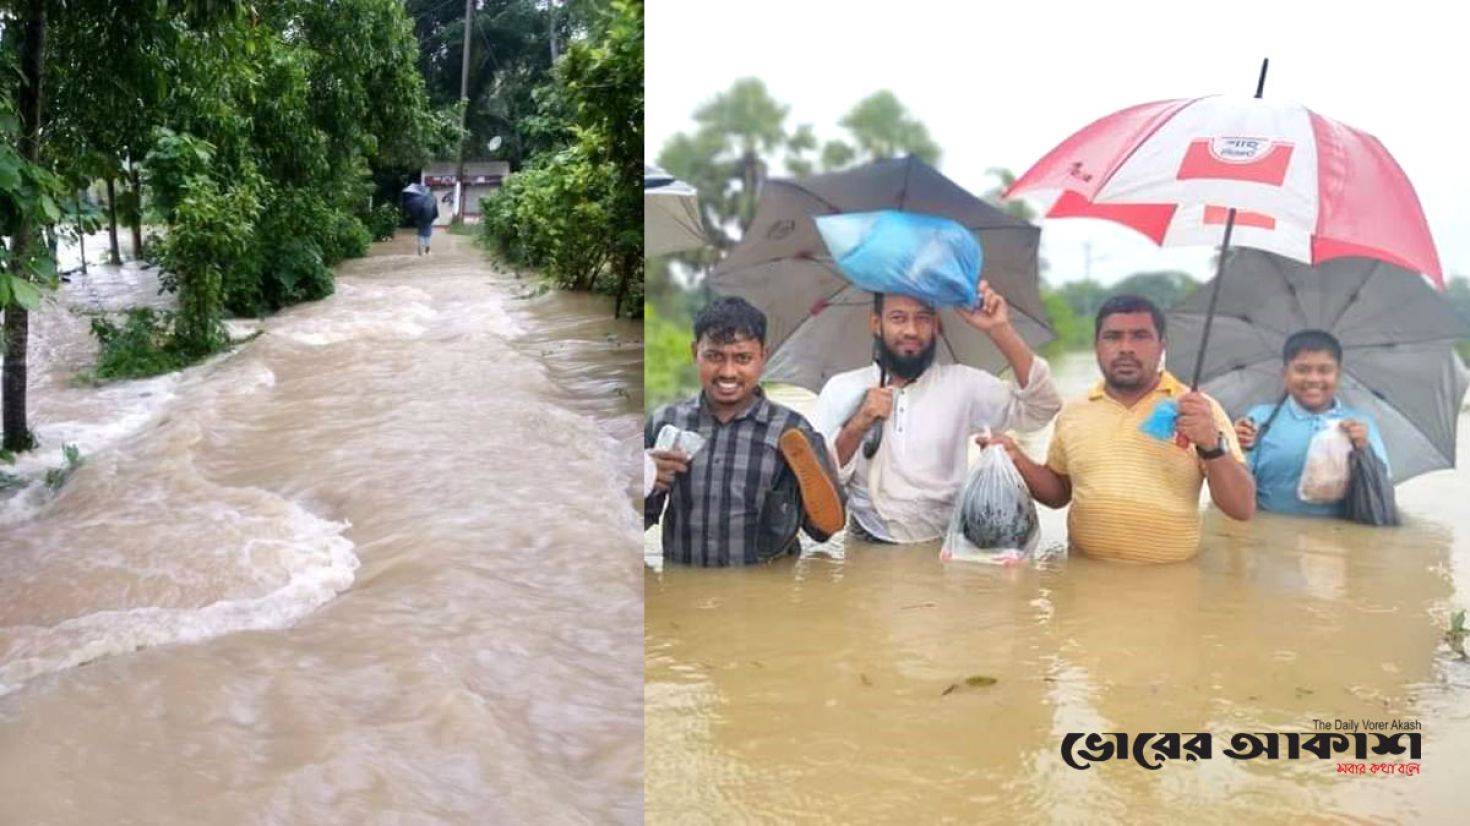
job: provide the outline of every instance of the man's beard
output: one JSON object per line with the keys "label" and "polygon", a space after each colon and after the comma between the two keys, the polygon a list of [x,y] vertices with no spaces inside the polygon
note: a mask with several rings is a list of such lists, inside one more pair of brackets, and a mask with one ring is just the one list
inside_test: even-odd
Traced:
{"label": "man's beard", "polygon": [[892,350],[880,336],[874,336],[880,367],[888,373],[908,381],[916,380],[932,363],[935,357],[938,340],[937,336],[921,351],[911,356],[906,356]]}

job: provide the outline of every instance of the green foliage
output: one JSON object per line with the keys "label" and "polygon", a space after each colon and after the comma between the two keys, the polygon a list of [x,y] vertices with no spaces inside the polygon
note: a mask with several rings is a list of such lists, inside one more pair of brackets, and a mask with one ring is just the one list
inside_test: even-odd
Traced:
{"label": "green foliage", "polygon": [[167,219],[172,219],[185,196],[185,190],[192,180],[208,177],[215,154],[215,146],[190,134],[180,134],[166,128],[155,129],[153,148],[146,155],[144,180],[152,193],[154,204]]}
{"label": "green foliage", "polygon": [[1199,283],[1186,273],[1178,271],[1139,272],[1129,276],[1109,290],[1109,295],[1126,294],[1133,294],[1142,296],[1152,301],[1162,310],[1167,311],[1185,297],[1198,288]]}
{"label": "green foliage", "polygon": [[1063,284],[1056,290],[1077,317],[1084,320],[1091,325],[1097,310],[1112,292],[1094,280],[1084,279]]}
{"label": "green foliage", "polygon": [[[556,151],[571,140],[566,128],[571,116],[548,100],[553,90],[550,37],[554,34],[562,53],[576,41],[595,37],[606,1],[564,0],[549,4],[538,0],[483,0],[475,6],[469,64],[467,130],[462,142],[470,159],[481,157],[491,137],[502,136],[503,144],[492,156],[507,161],[518,170],[538,155]],[[417,65],[426,82],[431,105],[451,134],[458,132],[464,38],[464,5],[434,0],[407,0],[408,13],[412,17],[418,41]],[[453,157],[462,140],[455,134],[451,143],[433,149],[445,157]]]}
{"label": "green foliage", "polygon": [[697,128],[692,134],[678,133],[665,144],[657,159],[658,165],[698,189],[706,233],[722,250],[731,247],[753,218],[759,191],[779,153],[791,175],[814,173],[819,162],[823,171],[838,171],[875,160],[912,154],[936,165],[942,153],[921,122],[914,118],[892,92],[879,91],[863,99],[838,121],[848,137],[820,142],[811,124],[800,124],[788,131],[786,123],[790,108],[775,99],[761,80],[746,77],[712,98],[693,112]]}
{"label": "green foliage", "polygon": [[394,203],[382,203],[377,205],[360,217],[370,233],[373,241],[384,241],[391,240],[404,219],[400,209]]}
{"label": "green foliage", "polygon": [[58,491],[64,486],[71,476],[84,462],[79,450],[74,444],[66,444],[63,449],[63,455],[64,465],[60,468],[55,468],[48,470],[45,476],[45,485],[53,491]]}
{"label": "green foliage", "polygon": [[325,298],[334,292],[334,282],[318,243],[309,238],[293,237],[278,238],[272,241],[261,235],[259,241],[268,247],[263,253],[265,269],[259,281],[260,289],[258,309],[271,311],[293,304]]}
{"label": "green foliage", "polygon": [[880,159],[912,154],[932,165],[938,165],[941,153],[939,148],[930,137],[925,126],[910,116],[906,109],[892,92],[884,90],[875,93],[859,102],[839,123],[851,133],[861,156],[867,159]]}
{"label": "green foliage", "polygon": [[686,319],[672,319],[664,317],[653,304],[644,307],[645,361],[645,412],[649,412],[661,405],[690,395],[698,388],[698,373],[689,348],[692,340],[691,323]]}
{"label": "green foliage", "polygon": [[1179,271],[1142,272],[1130,276],[1112,287],[1105,287],[1093,280],[1072,281],[1053,289],[1043,283],[1042,294],[1044,307],[1057,338],[1049,347],[1050,354],[1065,350],[1092,348],[1096,313],[1106,299],[1114,295],[1129,293],[1147,297],[1166,312],[1179,301],[1198,288],[1199,284],[1187,274]]}
{"label": "green foliage", "polygon": [[[55,261],[45,244],[30,242],[20,258],[16,257],[14,246],[3,239],[13,239],[25,225],[35,240],[41,231],[54,225],[62,219],[65,188],[61,178],[41,165],[30,162],[19,150],[19,121],[12,101],[0,90],[0,309],[14,305],[30,310],[40,306],[41,287],[55,286]],[[0,74],[17,72],[12,56],[0,48]]]}
{"label": "green foliage", "polygon": [[345,259],[362,257],[366,255],[373,240],[370,231],[357,216],[339,210],[333,211],[320,237],[323,261],[329,265],[334,265]]}
{"label": "green foliage", "polygon": [[99,353],[92,377],[102,380],[143,378],[173,371],[185,366],[187,360],[172,343],[173,318],[171,313],[159,313],[147,308],[129,310],[124,322],[120,324],[106,318],[94,318],[91,323],[92,333],[99,343]]}
{"label": "green foliage", "polygon": [[187,180],[181,190],[181,198],[174,209],[170,232],[162,243],[161,255],[165,268],[175,277],[179,295],[179,309],[175,319],[174,342],[179,351],[192,359],[202,358],[223,349],[229,341],[222,323],[224,304],[224,273],[251,252],[255,241],[254,222],[261,208],[254,189],[246,183],[223,189],[211,178],[195,175]]}
{"label": "green foliage", "polygon": [[[28,480],[21,476],[4,471],[0,471],[0,491],[13,490],[25,487],[29,484]],[[0,463],[14,465],[15,455],[9,450],[0,449]]]}
{"label": "green foliage", "polygon": [[642,77],[642,4],[614,1],[594,40],[573,44],[557,67],[553,83],[539,90],[540,128],[564,141],[560,149],[542,153],[482,203],[481,236],[491,250],[513,266],[541,269],[560,287],[616,291],[630,309],[640,304],[643,290],[641,165],[643,104]]}
{"label": "green foliage", "polygon": [[492,249],[501,253],[510,264],[542,269],[559,286],[577,289],[593,289],[612,251],[607,203],[616,182],[612,165],[592,163],[579,145],[546,157],[511,178],[498,192],[483,201],[482,234]]}
{"label": "green foliage", "polygon": [[1047,289],[1042,292],[1044,310],[1056,337],[1047,347],[1047,355],[1054,355],[1064,351],[1091,348],[1093,340],[1091,316],[1083,316],[1076,313],[1061,292]]}

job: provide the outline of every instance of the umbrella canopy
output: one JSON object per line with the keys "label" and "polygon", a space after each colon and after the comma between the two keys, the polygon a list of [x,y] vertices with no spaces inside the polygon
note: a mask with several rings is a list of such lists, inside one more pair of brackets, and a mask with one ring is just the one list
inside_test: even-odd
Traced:
{"label": "umbrella canopy", "polygon": [[700,217],[697,191],[691,186],[675,178],[657,167],[645,164],[645,194],[644,209],[645,217],[644,250],[645,257],[655,257],[702,247],[708,244]]}
{"label": "umbrella canopy", "polygon": [[415,224],[423,224],[435,219],[438,214],[437,203],[430,189],[422,184],[411,184],[402,190],[400,198],[403,206]]}
{"label": "umbrella canopy", "polygon": [[[1372,414],[1382,433],[1396,482],[1454,464],[1457,417],[1470,377],[1453,349],[1455,340],[1467,334],[1448,303],[1419,274],[1369,258],[1340,258],[1315,268],[1264,251],[1237,249],[1229,254],[1219,297],[1210,348],[1204,359],[1202,389],[1219,400],[1234,419],[1254,405],[1278,400],[1282,392],[1282,348],[1288,335],[1304,329],[1321,329],[1333,334],[1344,348],[1338,394],[1345,404]],[[1212,284],[1206,284],[1180,303],[1167,315],[1168,367],[1176,373],[1194,364]]]}
{"label": "umbrella canopy", "polygon": [[[873,347],[868,321],[873,295],[849,283],[837,270],[813,220],[815,216],[893,209],[947,217],[974,232],[983,250],[982,278],[1009,301],[1013,326],[1033,348],[1054,337],[1045,320],[1038,284],[1039,229],[980,200],[916,157],[878,161],[848,171],[793,180],[767,180],[749,231],[707,279],[713,293],[743,297],[767,314],[767,342],[772,351],[765,372],[767,379],[795,384],[817,391],[834,374],[871,364]],[[962,363],[999,372],[1007,363],[987,337],[950,310],[940,309],[942,333],[935,361]]]}
{"label": "umbrella canopy", "polygon": [[1290,102],[1227,95],[1142,104],[1108,115],[1066,139],[1014,182],[1006,196],[1031,195],[1052,201],[1048,217],[1100,217],[1132,227],[1161,245],[1219,244],[1230,208],[1236,209],[1232,244],[1268,250],[1312,265],[1347,256],[1375,258],[1427,275],[1443,289],[1441,266],[1417,195],[1402,170],[1377,138]]}

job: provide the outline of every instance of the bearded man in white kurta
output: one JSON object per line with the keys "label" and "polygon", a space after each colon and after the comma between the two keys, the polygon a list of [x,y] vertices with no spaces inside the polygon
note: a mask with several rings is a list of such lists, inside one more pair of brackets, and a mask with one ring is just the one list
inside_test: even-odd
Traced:
{"label": "bearded man in white kurta", "polygon": [[[985,371],[963,364],[933,364],[939,331],[937,310],[913,298],[892,294],[876,296],[870,322],[878,361],[871,366],[833,376],[825,385],[809,418],[814,427],[826,438],[849,498],[850,532],[861,539],[900,543],[926,542],[945,535],[956,498],[966,478],[968,438],[986,429],[1031,431],[1042,428],[1061,410],[1063,400],[1053,384],[1047,362],[1033,353],[1011,324],[1005,299],[980,282],[980,302],[974,310],[956,309],[960,317],[989,336],[1013,368],[1016,383],[1006,382]],[[877,427],[883,432],[874,452],[869,431]]]}

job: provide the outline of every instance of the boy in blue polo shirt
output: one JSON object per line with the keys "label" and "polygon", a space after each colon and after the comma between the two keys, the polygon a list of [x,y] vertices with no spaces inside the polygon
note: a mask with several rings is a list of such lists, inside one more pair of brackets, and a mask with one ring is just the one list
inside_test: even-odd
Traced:
{"label": "boy in blue polo shirt", "polygon": [[1258,404],[1234,425],[1242,448],[1250,452],[1249,463],[1256,480],[1258,507],[1268,511],[1319,516],[1344,516],[1344,502],[1318,504],[1301,501],[1297,492],[1312,437],[1327,426],[1342,427],[1357,450],[1370,446],[1388,468],[1388,457],[1375,422],[1366,413],[1344,405],[1336,396],[1343,349],[1333,335],[1319,330],[1302,330],[1288,337],[1283,349],[1283,378],[1287,396],[1279,403]]}

